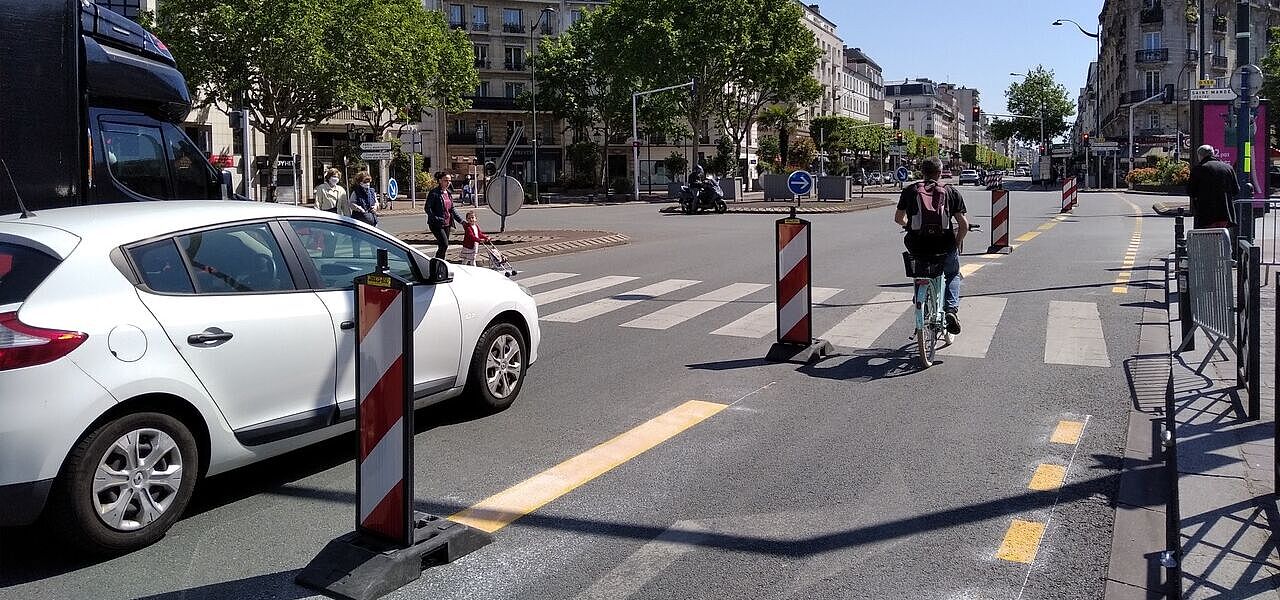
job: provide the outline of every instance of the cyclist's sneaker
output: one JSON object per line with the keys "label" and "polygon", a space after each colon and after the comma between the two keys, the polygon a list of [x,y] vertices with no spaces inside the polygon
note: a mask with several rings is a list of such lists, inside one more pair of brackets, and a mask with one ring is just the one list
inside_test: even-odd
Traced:
{"label": "cyclist's sneaker", "polygon": [[957,314],[954,310],[950,310],[945,313],[946,329],[950,334],[961,334],[961,326],[958,320]]}

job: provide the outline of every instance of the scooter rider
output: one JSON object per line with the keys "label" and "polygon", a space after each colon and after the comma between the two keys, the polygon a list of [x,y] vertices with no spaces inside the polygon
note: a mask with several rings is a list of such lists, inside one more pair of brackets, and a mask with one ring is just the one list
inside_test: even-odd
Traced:
{"label": "scooter rider", "polygon": [[702,191],[706,180],[705,170],[701,164],[695,164],[689,178],[689,186],[694,196],[694,198],[700,200]]}

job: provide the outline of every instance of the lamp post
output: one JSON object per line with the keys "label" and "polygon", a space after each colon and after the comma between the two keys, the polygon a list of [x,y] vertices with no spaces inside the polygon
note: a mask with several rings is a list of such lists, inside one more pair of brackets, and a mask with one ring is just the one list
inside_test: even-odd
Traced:
{"label": "lamp post", "polygon": [[[1071,19],[1058,19],[1052,22],[1052,26],[1061,26],[1065,22],[1069,22],[1075,25],[1080,32],[1085,35],[1094,39],[1096,48],[1096,57],[1095,61],[1100,71],[1101,65],[1101,56],[1100,35],[1096,32],[1090,32],[1086,30],[1077,22]],[[1095,115],[1093,136],[1100,135],[1100,106],[1095,101],[1094,110]],[[1089,148],[1085,148],[1086,174],[1088,173]],[[1099,160],[1098,178],[1098,182],[1101,187],[1101,160]],[[1095,87],[1094,93],[1096,97],[1097,79],[1095,75],[1094,87]],[[1086,176],[1086,187],[1089,179]]]}
{"label": "lamp post", "polygon": [[536,62],[533,58],[535,48],[534,43],[534,32],[547,14],[557,14],[556,8],[545,7],[540,12],[538,17],[530,27],[529,36],[530,49],[529,54],[531,70],[531,121],[533,132],[531,139],[533,163],[534,204],[540,204],[538,165],[538,145],[540,134],[537,125],[536,92]]}

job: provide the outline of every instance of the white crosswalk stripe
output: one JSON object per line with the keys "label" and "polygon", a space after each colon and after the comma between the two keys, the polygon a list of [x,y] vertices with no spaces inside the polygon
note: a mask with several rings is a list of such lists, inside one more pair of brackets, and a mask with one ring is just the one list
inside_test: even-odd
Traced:
{"label": "white crosswalk stripe", "polygon": [[1087,366],[1110,367],[1111,363],[1108,356],[1101,320],[1096,303],[1090,302],[1050,301],[1048,309],[1048,325],[1045,343],[1044,362],[1050,364],[1062,364]]}
{"label": "white crosswalk stripe", "polygon": [[600,290],[634,280],[639,278],[632,276],[605,276],[599,278],[580,283],[535,294],[534,299],[539,306]]}
{"label": "white crosswalk stripe", "polygon": [[903,314],[913,305],[913,294],[908,292],[885,291],[877,295],[835,326],[819,337],[837,346],[853,348],[869,348],[874,347],[876,340]]}
{"label": "white crosswalk stripe", "polygon": [[697,280],[672,279],[643,287],[611,297],[574,307],[552,314],[540,318],[544,321],[576,323],[620,309],[630,305],[649,300],[701,282]]}
{"label": "white crosswalk stripe", "polygon": [[550,283],[578,275],[573,273],[564,273],[552,272],[524,278],[517,279],[516,282],[529,287]]}
{"label": "white crosswalk stripe", "polygon": [[767,284],[743,283],[735,283],[691,299],[680,302],[623,324],[624,327],[665,330],[719,307],[771,286]]}
{"label": "white crosswalk stripe", "polygon": [[[778,318],[776,312],[776,302],[769,302],[768,304],[757,309],[745,316],[723,327],[711,332],[712,335],[718,335],[751,338],[761,338],[775,331]],[[818,304],[832,297],[843,290],[836,288],[813,287],[811,293],[812,303]]]}
{"label": "white crosswalk stripe", "polygon": [[985,358],[988,352],[1007,302],[1006,298],[980,296],[962,298],[961,310],[962,322],[962,334],[955,336],[952,344],[938,350],[939,354],[953,356],[976,358]]}

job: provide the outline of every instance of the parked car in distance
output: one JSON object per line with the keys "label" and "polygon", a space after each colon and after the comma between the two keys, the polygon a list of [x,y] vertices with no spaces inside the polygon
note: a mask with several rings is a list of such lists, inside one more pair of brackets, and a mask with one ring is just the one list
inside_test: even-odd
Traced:
{"label": "parked car in distance", "polygon": [[980,182],[979,174],[976,170],[966,169],[961,171],[958,183],[962,185],[969,183],[976,185]]}
{"label": "parked car in distance", "polygon": [[377,229],[331,213],[287,205],[229,201],[172,201],[45,209],[30,217],[0,216],[0,493],[0,526],[29,524],[43,513],[42,524],[69,541],[68,547],[109,554],[128,551],[157,541],[181,515],[200,479],[304,447],[354,429],[357,397],[354,276],[374,271],[379,250],[387,251],[390,273],[413,282],[412,393],[417,407],[460,395],[486,411],[505,410],[518,396],[541,342],[536,305],[527,290],[493,270],[449,264],[424,255]]}

